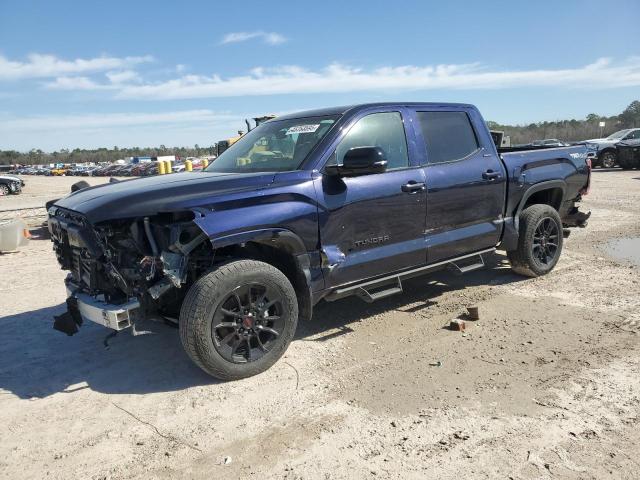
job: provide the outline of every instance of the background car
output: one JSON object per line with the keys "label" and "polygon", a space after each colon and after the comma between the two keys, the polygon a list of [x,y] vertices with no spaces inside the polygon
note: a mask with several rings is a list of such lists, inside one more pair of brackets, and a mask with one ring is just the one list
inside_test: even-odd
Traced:
{"label": "background car", "polygon": [[616,146],[619,142],[633,140],[640,140],[640,128],[632,128],[618,131],[605,138],[586,140],[576,143],[584,144],[588,143],[594,145],[597,150],[596,160],[593,166],[600,166],[604,168],[611,168],[618,164],[618,153]]}
{"label": "background car", "polygon": [[0,196],[3,196],[13,194],[19,194],[25,184],[23,180],[16,176],[10,175],[0,175]]}

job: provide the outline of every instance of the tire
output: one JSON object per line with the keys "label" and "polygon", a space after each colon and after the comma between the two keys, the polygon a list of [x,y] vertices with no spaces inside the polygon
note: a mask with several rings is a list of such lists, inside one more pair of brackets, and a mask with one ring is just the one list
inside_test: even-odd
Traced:
{"label": "tire", "polygon": [[5,196],[10,194],[11,193],[9,188],[8,185],[4,184],[0,184],[0,196]]}
{"label": "tire", "polygon": [[82,189],[90,187],[90,185],[87,181],[83,180],[80,180],[72,185],[71,187],[71,191],[72,193]]}
{"label": "tire", "polygon": [[616,165],[617,161],[617,154],[611,151],[607,151],[602,154],[600,158],[600,166],[603,168],[612,168]]}
{"label": "tire", "polygon": [[253,376],[270,368],[285,352],[294,336],[298,320],[298,304],[294,288],[285,275],[278,269],[267,263],[251,260],[237,260],[225,264],[201,277],[189,290],[181,307],[179,327],[182,344],[189,357],[205,372],[221,380],[234,380]]}
{"label": "tire", "polygon": [[[537,277],[549,273],[556,265],[561,254],[563,243],[563,228],[561,219],[557,211],[549,205],[537,204],[527,207],[521,214],[519,220],[519,231],[518,248],[507,253],[513,271],[524,276]],[[552,232],[549,236],[540,231]]]}

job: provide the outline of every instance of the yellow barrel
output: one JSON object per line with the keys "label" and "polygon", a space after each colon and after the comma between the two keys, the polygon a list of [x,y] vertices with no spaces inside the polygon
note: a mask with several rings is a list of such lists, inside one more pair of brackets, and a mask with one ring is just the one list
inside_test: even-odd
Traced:
{"label": "yellow barrel", "polygon": [[185,163],[185,171],[190,172],[191,172],[193,168],[192,163],[190,160],[186,160]]}
{"label": "yellow barrel", "polygon": [[163,175],[161,174],[165,174],[165,162],[163,161],[158,161],[158,174]]}
{"label": "yellow barrel", "polygon": [[205,169],[208,167],[209,163],[208,159],[203,159],[202,162],[202,168]]}
{"label": "yellow barrel", "polygon": [[166,160],[165,163],[166,163],[165,168],[166,173],[172,173],[172,165],[171,160]]}

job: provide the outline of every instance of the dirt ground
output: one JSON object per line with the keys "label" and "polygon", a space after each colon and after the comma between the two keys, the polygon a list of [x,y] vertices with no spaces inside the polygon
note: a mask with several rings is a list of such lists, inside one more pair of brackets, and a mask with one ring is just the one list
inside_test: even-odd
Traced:
{"label": "dirt ground", "polygon": [[[355,298],[318,305],[312,323],[302,325],[285,358],[261,376],[223,384],[206,376],[186,358],[175,329],[155,323],[145,324],[135,337],[126,331],[102,345],[108,330],[89,324],[71,338],[51,330],[52,316],[64,310],[63,277],[47,240],[36,237],[21,252],[0,256],[0,328],[0,478],[166,479],[171,478],[214,479],[218,478],[351,479],[567,478],[571,479],[638,478],[640,463],[640,267],[605,248],[609,241],[640,237],[640,172],[597,171],[582,208],[594,212],[587,229],[573,230],[556,270],[544,278],[526,279],[511,273],[504,254],[489,255],[486,269],[460,276],[448,271],[406,282],[404,293],[370,305]],[[52,184],[63,193],[73,179],[30,177],[23,199],[48,196],[41,190]],[[472,305],[479,305],[481,320],[468,322],[466,334],[442,328]]]}
{"label": "dirt ground", "polygon": [[71,185],[83,180],[92,185],[96,185],[109,182],[109,177],[77,177],[71,176],[59,177],[55,177],[25,175],[19,177],[24,180],[26,184],[21,195],[12,195],[0,197],[0,212],[19,209],[43,207],[47,201],[59,198],[69,193]]}

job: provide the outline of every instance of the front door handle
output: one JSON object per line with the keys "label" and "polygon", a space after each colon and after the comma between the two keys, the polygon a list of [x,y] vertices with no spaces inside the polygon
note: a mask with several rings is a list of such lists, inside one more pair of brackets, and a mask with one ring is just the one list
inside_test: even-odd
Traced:
{"label": "front door handle", "polygon": [[501,175],[499,172],[495,172],[491,170],[486,170],[488,171],[483,172],[482,177],[483,179],[492,181],[501,177]]}
{"label": "front door handle", "polygon": [[414,193],[425,190],[426,187],[424,182],[419,182],[411,181],[401,186],[401,190],[404,192],[409,193]]}

